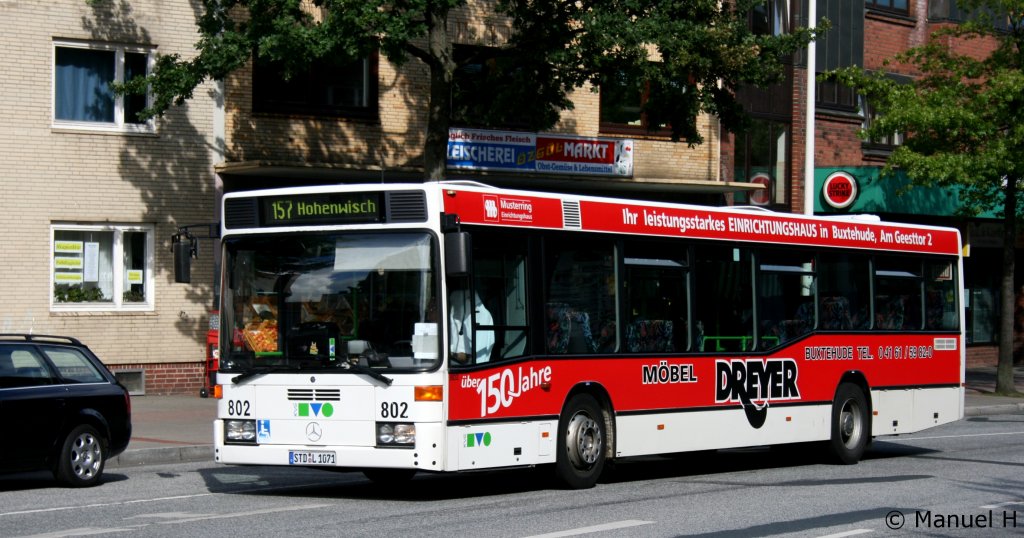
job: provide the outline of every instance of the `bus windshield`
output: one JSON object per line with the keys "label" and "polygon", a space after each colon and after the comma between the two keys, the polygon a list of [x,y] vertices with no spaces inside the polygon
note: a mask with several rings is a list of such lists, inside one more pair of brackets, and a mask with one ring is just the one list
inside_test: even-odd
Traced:
{"label": "bus windshield", "polygon": [[425,232],[369,233],[315,233],[233,238],[225,241],[222,323],[221,370],[231,372],[346,369],[353,368],[381,370],[411,369],[424,370],[435,367],[439,361],[438,324],[436,313],[436,249],[431,235]]}

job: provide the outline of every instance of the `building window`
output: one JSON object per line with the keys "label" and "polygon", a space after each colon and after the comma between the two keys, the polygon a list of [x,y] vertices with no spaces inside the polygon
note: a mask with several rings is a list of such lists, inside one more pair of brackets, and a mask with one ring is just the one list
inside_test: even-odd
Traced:
{"label": "building window", "polygon": [[903,14],[908,14],[908,0],[865,0],[865,8],[870,9],[875,9],[895,12]]}
{"label": "building window", "polygon": [[253,111],[259,113],[271,113],[323,115],[367,119],[376,119],[378,110],[377,83],[377,55],[373,54],[367,58],[351,61],[328,59],[316,60],[306,69],[285,79],[283,63],[257,58],[254,62],[252,100]]}
{"label": "building window", "polygon": [[[817,0],[817,16],[830,20],[831,27],[817,43],[816,62],[816,72],[820,73],[844,67],[863,65],[864,39],[864,0],[854,0],[839,2]],[[856,93],[853,89],[833,81],[818,82],[816,94],[817,106],[825,108],[831,108],[854,112],[857,104]]]}
{"label": "building window", "polygon": [[[863,146],[867,149],[890,152],[897,146],[902,145],[904,140],[904,133],[896,131],[890,134],[875,138],[868,139],[863,142]],[[870,102],[864,96],[860,96],[860,107],[863,117],[862,127],[866,130],[870,128],[873,124],[878,119],[879,115]]]}
{"label": "building window", "polygon": [[52,310],[153,310],[153,295],[154,231],[151,226],[119,225],[55,225],[51,227],[52,237],[51,292]]}
{"label": "building window", "polygon": [[1005,10],[994,10],[988,6],[979,6],[972,8],[957,5],[957,0],[930,0],[928,4],[928,17],[931,22],[951,21],[961,23],[973,19],[980,19],[983,23],[988,23],[1000,30],[1010,31],[1010,22]]}
{"label": "building window", "polygon": [[754,118],[748,131],[736,135],[735,177],[737,181],[753,182],[765,185],[765,189],[749,193],[737,193],[734,201],[738,204],[769,205],[786,204],[788,167],[789,123]]}
{"label": "building window", "polygon": [[500,48],[464,45],[453,45],[453,55],[457,67],[453,75],[450,120],[453,126],[489,128],[504,128],[520,130],[538,130],[533,127],[534,118],[523,111],[520,105],[525,96],[510,91],[516,80],[524,75],[511,57],[502,56]]}
{"label": "building window", "polygon": [[659,87],[644,77],[641,72],[618,71],[603,77],[600,86],[600,131],[604,133],[639,134],[652,134],[662,136],[672,136],[669,124],[654,121],[645,109],[649,101],[654,101]]}
{"label": "building window", "polygon": [[110,83],[123,83],[137,76],[147,76],[153,61],[153,50],[148,48],[93,43],[57,42],[54,48],[54,97],[53,116],[55,126],[110,130],[139,131],[152,131],[154,127],[152,120],[141,120],[138,115],[148,105],[149,97],[145,95],[116,95]]}
{"label": "building window", "polygon": [[789,21],[790,11],[789,0],[769,0],[766,2],[755,6],[751,9],[750,16],[750,27],[753,34],[760,35],[772,35],[776,36],[783,35],[789,32]]}

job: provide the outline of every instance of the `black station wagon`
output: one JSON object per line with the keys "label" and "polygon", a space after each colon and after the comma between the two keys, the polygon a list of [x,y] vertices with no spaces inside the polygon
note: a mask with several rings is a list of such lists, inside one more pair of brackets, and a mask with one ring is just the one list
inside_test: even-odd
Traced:
{"label": "black station wagon", "polygon": [[58,480],[74,488],[99,484],[107,460],[125,450],[131,435],[130,397],[127,390],[86,346],[74,338],[40,335],[0,334],[0,427],[4,433],[0,446],[0,473],[50,469]]}

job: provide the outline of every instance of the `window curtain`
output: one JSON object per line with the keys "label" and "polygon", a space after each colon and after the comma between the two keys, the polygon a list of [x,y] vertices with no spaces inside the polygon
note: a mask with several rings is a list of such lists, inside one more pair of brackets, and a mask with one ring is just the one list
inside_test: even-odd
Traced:
{"label": "window curtain", "polygon": [[59,120],[100,122],[114,123],[114,96],[109,83],[115,80],[115,51],[110,51],[70,48],[56,48],[56,74],[55,117]]}

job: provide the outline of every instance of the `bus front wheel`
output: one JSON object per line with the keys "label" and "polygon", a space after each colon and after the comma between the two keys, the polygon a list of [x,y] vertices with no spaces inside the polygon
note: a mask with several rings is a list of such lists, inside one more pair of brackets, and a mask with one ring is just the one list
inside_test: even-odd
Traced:
{"label": "bus front wheel", "polygon": [[838,462],[844,464],[855,464],[861,459],[870,438],[870,422],[866,397],[862,389],[853,383],[842,383],[837,390],[833,405],[831,416],[831,434],[829,445],[831,453]]}
{"label": "bus front wheel", "polygon": [[559,421],[559,430],[556,460],[556,474],[560,481],[571,489],[585,489],[595,485],[603,469],[605,459],[606,437],[602,410],[596,400],[588,394],[577,394],[571,398],[565,407]]}

